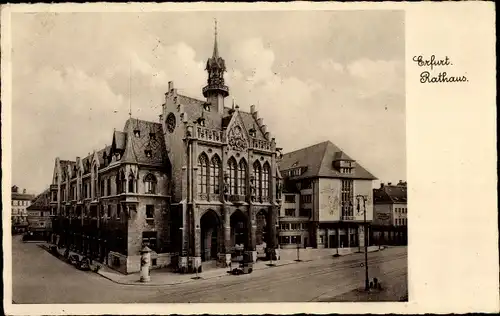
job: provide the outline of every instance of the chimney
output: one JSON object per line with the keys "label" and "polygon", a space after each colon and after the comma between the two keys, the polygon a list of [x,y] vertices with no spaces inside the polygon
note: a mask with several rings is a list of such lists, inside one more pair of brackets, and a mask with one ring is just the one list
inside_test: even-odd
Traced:
{"label": "chimney", "polygon": [[23,189],[23,194],[26,194],[26,189]]}
{"label": "chimney", "polygon": [[250,108],[250,112],[252,115],[255,111],[255,105],[251,105]]}
{"label": "chimney", "polygon": [[168,92],[172,92],[174,88],[174,84],[173,81],[169,81],[168,84]]}
{"label": "chimney", "polygon": [[380,188],[384,188],[384,183],[380,183]]}
{"label": "chimney", "polygon": [[266,134],[267,132],[267,126],[266,125],[262,125],[261,128],[263,133]]}
{"label": "chimney", "polygon": [[386,185],[391,186],[392,184],[392,182],[388,182],[388,184]]}
{"label": "chimney", "polygon": [[161,124],[163,120],[163,116],[161,113],[159,116],[159,121]]}
{"label": "chimney", "polygon": [[262,128],[263,123],[263,119],[262,118],[258,118],[257,121],[257,122],[260,128],[261,126]]}

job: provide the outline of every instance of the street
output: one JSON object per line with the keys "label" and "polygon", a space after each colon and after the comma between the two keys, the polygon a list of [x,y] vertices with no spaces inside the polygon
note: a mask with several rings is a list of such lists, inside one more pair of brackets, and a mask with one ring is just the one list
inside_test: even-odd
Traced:
{"label": "street", "polygon": [[[12,250],[13,264],[13,301],[20,304],[39,303],[188,303],[255,302],[295,302],[356,300],[357,296],[351,298],[353,291],[362,287],[364,283],[364,255],[360,253],[338,258],[327,258],[256,271],[251,274],[236,276],[227,276],[173,285],[152,286],[136,285],[121,285],[104,278],[95,273],[81,271],[51,255],[34,243],[22,243],[19,238],[13,238]],[[398,301],[407,294],[407,247],[395,247],[368,254],[370,278],[377,277],[387,290],[383,300]]]}

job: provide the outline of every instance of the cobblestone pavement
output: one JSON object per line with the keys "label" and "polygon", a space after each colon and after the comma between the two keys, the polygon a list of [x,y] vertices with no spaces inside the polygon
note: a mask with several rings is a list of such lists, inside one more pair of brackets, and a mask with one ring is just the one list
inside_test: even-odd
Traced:
{"label": "cobblestone pavement", "polygon": [[[367,300],[363,295],[353,295],[354,291],[364,285],[364,254],[357,254],[335,258],[327,258],[255,271],[250,275],[228,276],[172,285],[154,286],[149,287],[117,284],[95,273],[81,271],[53,256],[35,244],[22,242],[15,238],[13,242],[13,302],[18,303],[129,303],[242,302],[289,302]],[[377,277],[388,290],[382,300],[390,300],[397,301],[407,293],[407,247],[393,247],[380,252],[368,253],[370,277]]]}

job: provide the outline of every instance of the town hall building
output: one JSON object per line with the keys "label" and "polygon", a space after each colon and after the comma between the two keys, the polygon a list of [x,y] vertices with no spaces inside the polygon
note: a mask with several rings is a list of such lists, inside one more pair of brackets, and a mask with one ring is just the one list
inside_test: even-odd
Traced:
{"label": "town hall building", "polygon": [[53,220],[53,242],[98,260],[121,272],[128,273],[140,271],[140,251],[145,244],[152,250],[152,267],[176,266],[180,272],[202,272],[202,262],[212,262],[220,266],[227,266],[236,250],[241,249],[256,261],[258,247],[265,247],[267,256],[276,257],[278,214],[281,203],[281,177],[278,169],[276,142],[253,105],[247,113],[233,103],[227,106],[225,102],[230,90],[224,83],[225,60],[219,55],[216,32],[212,57],[207,60],[206,69],[208,76],[207,85],[202,89],[203,99],[197,99],[179,94],[173,82],[169,82],[159,122],[150,122],[130,117],[126,122],[123,131],[113,131],[111,145],[72,161],[56,158],[51,188]]}

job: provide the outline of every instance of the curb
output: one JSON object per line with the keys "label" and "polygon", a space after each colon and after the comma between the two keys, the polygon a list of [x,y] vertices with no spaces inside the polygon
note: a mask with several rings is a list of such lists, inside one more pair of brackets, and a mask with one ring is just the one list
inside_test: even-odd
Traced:
{"label": "curb", "polygon": [[[156,284],[136,282],[126,282],[113,279],[108,276],[104,275],[99,272],[91,271],[97,274],[104,278],[109,280],[117,284],[131,286],[148,286],[152,287],[157,286],[165,286],[182,284],[196,281],[197,280],[189,279],[182,281],[167,283]],[[201,276],[201,280],[205,280],[219,278],[231,275],[227,273],[223,274],[214,276],[205,277]],[[310,262],[314,260],[303,260],[299,262],[291,262],[276,266],[274,268],[295,264]],[[273,267],[267,266],[258,269],[254,269],[254,271],[263,270],[273,268]]]}

